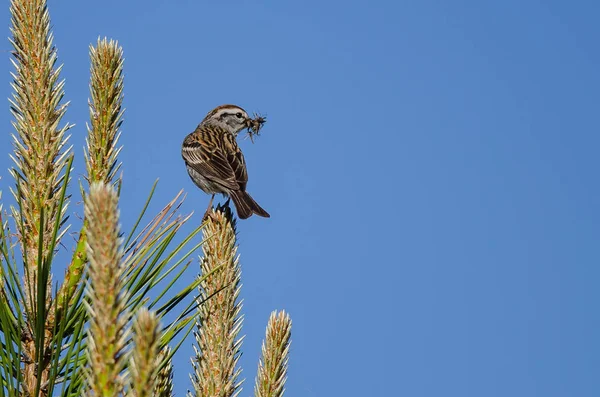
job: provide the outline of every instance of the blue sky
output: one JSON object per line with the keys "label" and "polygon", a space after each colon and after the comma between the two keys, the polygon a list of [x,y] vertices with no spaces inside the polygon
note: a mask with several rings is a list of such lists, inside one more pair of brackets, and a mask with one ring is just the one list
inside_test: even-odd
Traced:
{"label": "blue sky", "polygon": [[[600,83],[598,5],[591,1],[328,1],[280,2],[116,1],[50,1],[50,10],[70,106],[65,120],[76,124],[72,139],[77,155],[75,175],[82,175],[89,72],[88,47],[100,35],[120,40],[126,56],[126,119],[122,129],[124,184],[121,208],[124,227],[131,225],[153,180],[160,178],[154,210],[184,188],[189,194],[183,210],[202,213],[209,199],[190,182],[180,156],[180,143],[210,109],[225,102],[268,114],[268,122],[256,144],[241,141],[249,169],[249,192],[272,216],[269,220],[254,217],[239,224],[245,322],[242,364],[246,381],[242,395],[250,395],[266,321],[272,309],[288,309],[294,322],[287,396],[596,396],[600,391],[599,249],[598,118]],[[7,193],[11,125],[7,102],[1,117],[0,187]],[[190,339],[175,361],[177,395],[182,396],[189,387]],[[4,97],[10,96],[10,64],[6,53]],[[0,10],[8,37],[8,7]],[[82,213],[74,198],[72,210]]]}

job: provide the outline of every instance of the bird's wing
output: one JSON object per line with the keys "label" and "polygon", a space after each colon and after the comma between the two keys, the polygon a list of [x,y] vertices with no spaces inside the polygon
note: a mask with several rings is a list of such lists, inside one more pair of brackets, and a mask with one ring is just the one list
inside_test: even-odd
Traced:
{"label": "bird's wing", "polygon": [[246,163],[242,152],[237,144],[236,137],[231,134],[225,134],[223,140],[224,150],[223,152],[227,153],[227,161],[234,172],[236,181],[237,181],[241,190],[245,190],[248,179]]}
{"label": "bird's wing", "polygon": [[217,126],[199,126],[193,133],[187,136],[183,143],[182,154],[186,164],[208,179],[223,186],[227,189],[232,190],[245,189],[247,179],[247,175],[245,163],[243,156],[235,140],[234,136],[225,130]]}

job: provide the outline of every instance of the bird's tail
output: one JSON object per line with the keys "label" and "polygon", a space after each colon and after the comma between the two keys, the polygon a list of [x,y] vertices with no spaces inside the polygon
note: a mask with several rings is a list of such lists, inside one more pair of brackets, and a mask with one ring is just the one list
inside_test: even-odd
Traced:
{"label": "bird's tail", "polygon": [[238,215],[240,219],[246,219],[250,217],[253,213],[263,217],[269,218],[270,216],[263,208],[262,209],[247,192],[239,190],[235,191],[230,191],[229,193],[235,205]]}

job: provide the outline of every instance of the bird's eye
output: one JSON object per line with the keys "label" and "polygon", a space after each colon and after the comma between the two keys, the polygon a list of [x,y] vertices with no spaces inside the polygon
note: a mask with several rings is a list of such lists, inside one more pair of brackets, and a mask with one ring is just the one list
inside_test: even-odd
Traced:
{"label": "bird's eye", "polygon": [[239,118],[242,118],[242,114],[243,113],[239,112],[235,115]]}

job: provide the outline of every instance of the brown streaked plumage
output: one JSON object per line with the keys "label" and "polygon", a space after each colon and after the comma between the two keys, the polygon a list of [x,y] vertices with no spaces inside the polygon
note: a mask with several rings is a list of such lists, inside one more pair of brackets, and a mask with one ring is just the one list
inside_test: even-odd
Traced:
{"label": "brown streaked plumage", "polygon": [[240,218],[245,219],[254,214],[265,217],[269,217],[268,213],[258,205],[246,191],[248,177],[244,157],[236,142],[236,135],[245,128],[254,128],[257,122],[249,117],[243,109],[235,105],[222,105],[212,110],[197,127],[195,131],[188,135],[183,142],[182,153],[189,174],[194,183],[204,191],[212,195],[209,205],[209,210],[215,194],[220,193],[230,197],[234,203]]}

